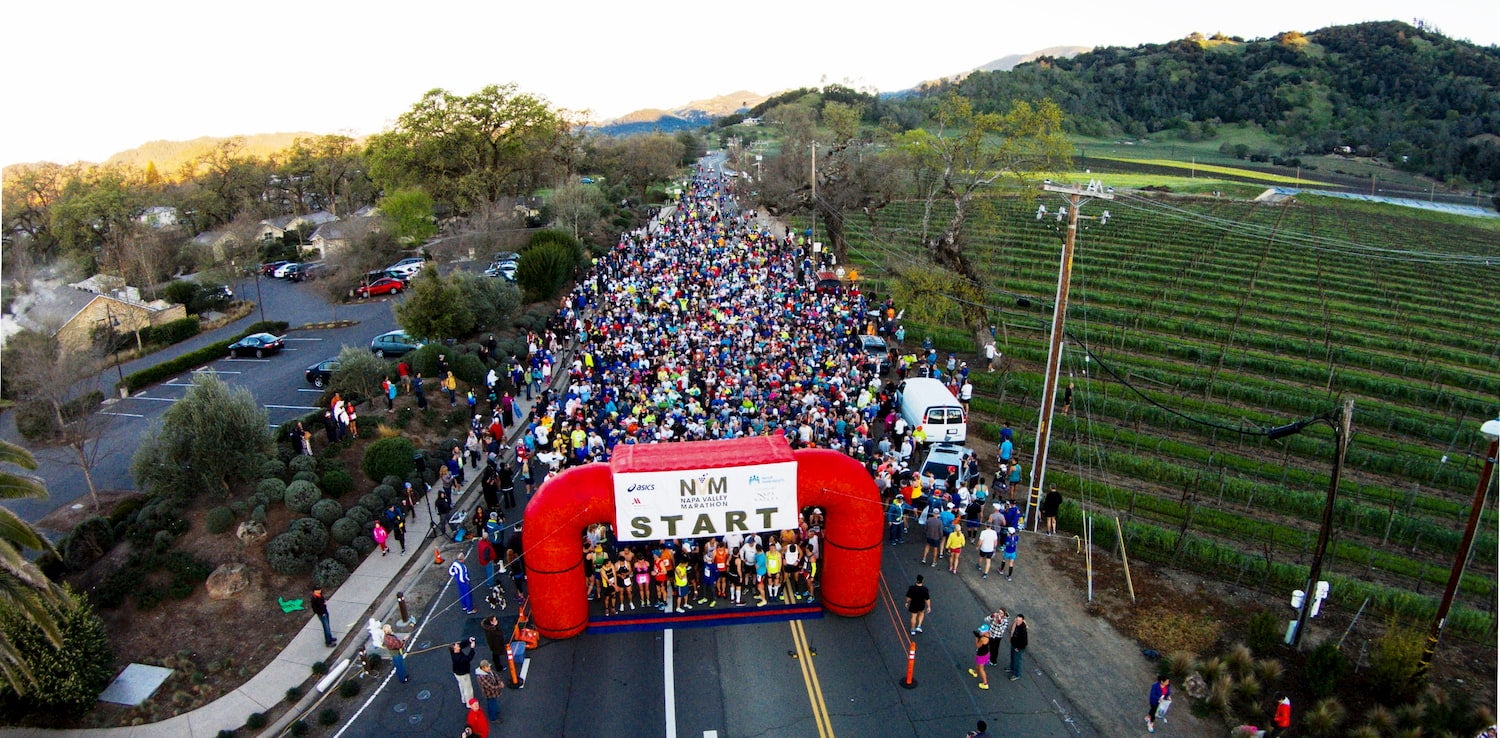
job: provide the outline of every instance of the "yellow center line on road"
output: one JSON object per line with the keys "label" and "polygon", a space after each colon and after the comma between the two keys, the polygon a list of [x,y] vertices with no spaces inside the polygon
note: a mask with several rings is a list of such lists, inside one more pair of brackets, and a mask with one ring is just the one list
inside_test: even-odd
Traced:
{"label": "yellow center line on road", "polygon": [[801,670],[808,693],[813,714],[820,738],[833,738],[834,734],[826,705],[807,641],[805,630],[801,621],[793,620],[789,624]]}

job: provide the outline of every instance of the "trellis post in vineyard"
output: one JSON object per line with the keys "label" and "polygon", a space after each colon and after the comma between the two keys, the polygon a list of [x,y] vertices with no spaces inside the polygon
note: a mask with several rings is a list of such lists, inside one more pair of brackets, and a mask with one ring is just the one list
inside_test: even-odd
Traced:
{"label": "trellis post in vineyard", "polygon": [[[1039,516],[1035,514],[1044,485],[1052,421],[1057,398],[1069,288],[1079,219],[1098,219],[1102,225],[1110,216],[1108,209],[1099,216],[1079,216],[1081,205],[1093,199],[1114,200],[1113,188],[1107,188],[1097,179],[1089,182],[1086,186],[1053,184],[1049,179],[1043,184],[1043,191],[1059,193],[1069,204],[1056,212],[1055,217],[1059,222],[1066,216],[1068,224],[1062,252],[1050,334],[1050,343],[1036,437],[1036,445],[1031,464],[1030,492],[1027,496],[1026,519],[1034,532],[1038,529]],[[1044,205],[1040,205],[1036,214],[1038,220],[1049,213]]]}

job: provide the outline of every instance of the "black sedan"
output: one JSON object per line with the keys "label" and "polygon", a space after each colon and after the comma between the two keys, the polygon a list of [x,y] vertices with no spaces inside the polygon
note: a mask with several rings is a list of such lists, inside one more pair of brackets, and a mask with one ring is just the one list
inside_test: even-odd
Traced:
{"label": "black sedan", "polygon": [[338,369],[340,364],[337,359],[331,358],[309,366],[304,373],[307,382],[318,388],[324,388],[330,380],[333,373]]}
{"label": "black sedan", "polygon": [[248,354],[260,359],[267,354],[278,353],[285,345],[282,337],[267,333],[257,333],[245,337],[236,342],[229,345],[228,352],[231,357],[238,357]]}

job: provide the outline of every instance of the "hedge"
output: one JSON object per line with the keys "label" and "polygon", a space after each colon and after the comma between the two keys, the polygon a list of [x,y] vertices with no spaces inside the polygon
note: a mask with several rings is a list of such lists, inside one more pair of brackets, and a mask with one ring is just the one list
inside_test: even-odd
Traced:
{"label": "hedge", "polygon": [[201,326],[199,319],[195,316],[182,318],[157,325],[149,326],[140,330],[140,338],[143,343],[151,344],[172,345],[188,339],[198,334]]}
{"label": "hedge", "polygon": [[288,324],[284,321],[266,321],[253,324],[244,332],[230,339],[216,342],[130,374],[116,384],[117,390],[122,387],[129,392],[133,392],[166,378],[223,357],[227,354],[228,346],[243,337],[257,332],[270,332],[279,334],[287,329]]}

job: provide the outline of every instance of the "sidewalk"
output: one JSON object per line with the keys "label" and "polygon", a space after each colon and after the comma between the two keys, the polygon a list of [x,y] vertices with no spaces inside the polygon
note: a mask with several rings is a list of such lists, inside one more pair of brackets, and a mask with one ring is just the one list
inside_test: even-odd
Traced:
{"label": "sidewalk", "polygon": [[[408,527],[413,543],[405,556],[395,553],[385,556],[370,554],[328,598],[331,626],[339,643],[331,648],[324,644],[321,625],[310,609],[304,612],[308,620],[287,646],[269,663],[240,687],[200,708],[148,725],[95,729],[55,730],[36,728],[0,728],[0,737],[19,738],[69,736],[106,736],[110,738],[214,738],[220,730],[241,728],[250,714],[269,711],[285,700],[287,688],[302,686],[312,677],[311,665],[322,660],[331,667],[356,655],[367,642],[366,621],[393,606],[396,585],[410,572],[432,565],[434,548],[452,542],[441,537],[426,539],[426,507],[418,507],[410,522],[422,524]],[[525,428],[525,421],[534,403],[522,395],[516,399],[518,421],[509,431],[507,444],[512,446]],[[479,492],[479,474],[475,472],[455,502],[455,510],[471,510]],[[319,695],[311,684],[306,687],[303,700],[315,699]],[[565,372],[555,372],[554,383],[567,376]],[[267,728],[279,727],[290,720],[279,720]]]}

